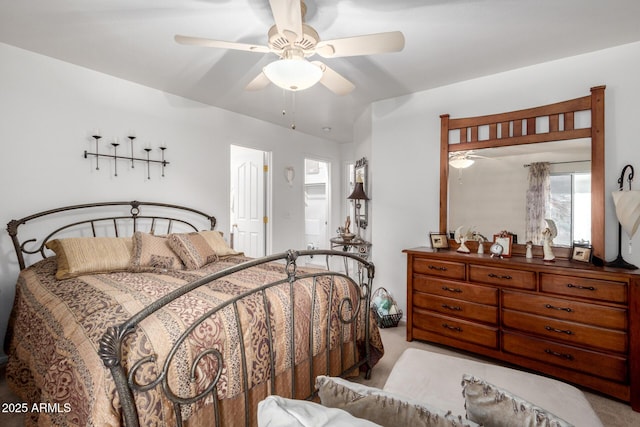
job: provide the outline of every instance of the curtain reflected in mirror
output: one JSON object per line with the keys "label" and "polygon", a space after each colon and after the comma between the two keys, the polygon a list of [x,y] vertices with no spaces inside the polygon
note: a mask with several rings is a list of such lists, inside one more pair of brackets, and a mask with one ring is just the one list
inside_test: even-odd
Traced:
{"label": "curtain reflected in mirror", "polygon": [[527,204],[525,230],[525,241],[540,245],[543,239],[542,234],[546,226],[545,218],[551,218],[547,213],[550,208],[551,181],[550,178],[550,166],[548,162],[536,162],[528,165],[528,186],[526,202]]}

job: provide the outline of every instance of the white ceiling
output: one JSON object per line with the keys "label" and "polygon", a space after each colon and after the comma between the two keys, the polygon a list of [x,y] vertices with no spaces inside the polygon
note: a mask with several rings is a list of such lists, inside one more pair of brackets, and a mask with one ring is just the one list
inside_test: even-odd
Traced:
{"label": "white ceiling", "polygon": [[0,42],[12,45],[174,94],[288,127],[295,111],[296,130],[342,142],[351,142],[354,121],[367,105],[374,101],[394,97],[477,77],[640,40],[640,0],[307,0],[306,22],[317,30],[323,40],[373,33],[400,30],[405,34],[406,46],[402,52],[370,56],[326,59],[325,63],[354,83],[357,89],[345,96],[337,96],[321,85],[296,93],[295,98],[272,85],[259,92],[243,91],[245,87],[276,55],[179,45],[173,39],[175,33],[243,43],[267,44],[267,31],[273,23],[268,0],[0,0]]}

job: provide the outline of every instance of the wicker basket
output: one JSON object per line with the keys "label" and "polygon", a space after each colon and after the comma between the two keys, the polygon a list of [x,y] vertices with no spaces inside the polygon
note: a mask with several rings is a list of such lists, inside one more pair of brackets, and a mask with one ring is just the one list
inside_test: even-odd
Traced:
{"label": "wicker basket", "polygon": [[[372,296],[371,310],[373,311],[377,324],[379,328],[383,328],[396,327],[401,319],[402,317],[402,310],[398,309],[395,301],[388,292],[385,288],[381,287],[376,290]],[[392,305],[396,307],[396,314],[383,315],[381,316],[378,311],[378,308],[374,302],[373,302],[377,296],[386,297],[392,301]]]}

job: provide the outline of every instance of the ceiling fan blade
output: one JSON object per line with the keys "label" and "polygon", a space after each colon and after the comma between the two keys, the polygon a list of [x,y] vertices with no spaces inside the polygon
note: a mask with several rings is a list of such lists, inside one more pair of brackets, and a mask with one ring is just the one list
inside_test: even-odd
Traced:
{"label": "ceiling fan blade", "polygon": [[245,90],[250,91],[255,91],[263,89],[271,83],[270,81],[264,73],[265,72],[260,72],[245,88]]}
{"label": "ceiling fan blade", "polygon": [[175,35],[174,39],[179,44],[200,46],[227,49],[240,50],[254,52],[265,53],[270,52],[270,49],[266,46],[247,44],[215,40],[204,38],[194,37],[179,35]]}
{"label": "ceiling fan blade", "polygon": [[302,25],[302,16],[300,0],[270,0],[270,4],[275,23],[279,33],[287,38],[290,43],[294,43],[299,38],[303,36]]}
{"label": "ceiling fan blade", "polygon": [[405,41],[403,33],[399,31],[387,32],[323,41],[317,44],[316,52],[321,56],[327,58],[331,58],[349,56],[367,55],[401,51],[404,47]]}
{"label": "ceiling fan blade", "polygon": [[320,68],[323,72],[322,78],[319,82],[333,92],[339,95],[345,95],[351,92],[355,87],[355,85],[334,70],[330,68],[323,63],[319,61],[313,61],[312,63]]}

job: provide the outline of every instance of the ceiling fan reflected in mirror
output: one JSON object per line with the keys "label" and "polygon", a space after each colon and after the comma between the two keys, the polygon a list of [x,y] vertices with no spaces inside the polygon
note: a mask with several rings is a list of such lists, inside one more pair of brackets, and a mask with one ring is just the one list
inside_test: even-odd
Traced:
{"label": "ceiling fan reflected in mirror", "polygon": [[488,157],[473,154],[473,150],[469,150],[467,151],[462,151],[449,153],[449,165],[457,169],[464,169],[469,167],[473,165],[476,159],[488,159]]}
{"label": "ceiling fan reflected in mirror", "polygon": [[324,58],[333,58],[395,52],[401,51],[404,47],[404,37],[401,31],[379,33],[322,41],[315,29],[305,23],[306,6],[304,2],[299,0],[269,0],[275,23],[268,31],[268,46],[214,40],[205,38],[176,35],[175,39],[179,44],[191,45],[265,53],[271,52],[277,55],[279,59],[265,66],[262,72],[245,87],[246,90],[259,90],[272,83],[286,90],[297,91],[307,89],[319,82],[333,92],[339,95],[349,94],[356,87],[353,83],[320,61],[309,61],[308,58],[316,54]]}

